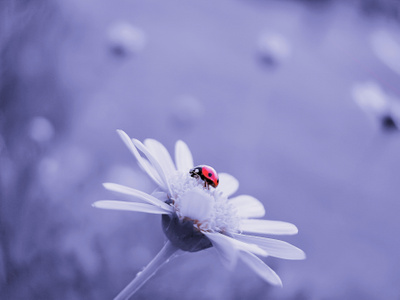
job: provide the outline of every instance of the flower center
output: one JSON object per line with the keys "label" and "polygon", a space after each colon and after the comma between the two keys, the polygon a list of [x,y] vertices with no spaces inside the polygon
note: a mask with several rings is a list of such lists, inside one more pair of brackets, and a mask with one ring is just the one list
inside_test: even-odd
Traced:
{"label": "flower center", "polygon": [[169,178],[172,193],[169,198],[173,200],[173,204],[177,217],[181,220],[190,220],[196,229],[202,231],[228,233],[237,232],[239,225],[239,218],[236,211],[225,196],[217,189],[210,187],[210,189],[205,188],[201,179],[191,177],[189,173],[177,172]]}

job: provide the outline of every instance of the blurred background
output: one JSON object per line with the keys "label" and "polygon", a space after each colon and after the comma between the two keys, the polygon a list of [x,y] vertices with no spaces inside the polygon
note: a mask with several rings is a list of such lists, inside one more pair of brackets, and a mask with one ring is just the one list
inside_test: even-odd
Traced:
{"label": "blurred background", "polygon": [[191,149],[196,163],[212,165],[217,171],[232,173],[240,182],[239,194],[252,194],[265,204],[268,219],[287,221],[298,225],[299,235],[281,238],[305,250],[308,256],[304,261],[265,260],[283,278],[283,289],[269,286],[240,262],[233,273],[225,270],[212,249],[183,256],[163,267],[136,295],[138,299],[400,299],[400,219],[400,134],[400,2],[395,0],[311,1],[226,0],[178,1],[128,0],[112,1],[10,1],[0,1],[0,299],[112,299],[155,255],[165,242],[159,216],[93,209],[90,204],[98,199],[119,199],[102,188],[101,182],[113,181],[151,192],[155,187],[142,171],[115,132],[118,127],[139,140],[151,137],[159,140],[172,152],[176,140],[183,139]]}

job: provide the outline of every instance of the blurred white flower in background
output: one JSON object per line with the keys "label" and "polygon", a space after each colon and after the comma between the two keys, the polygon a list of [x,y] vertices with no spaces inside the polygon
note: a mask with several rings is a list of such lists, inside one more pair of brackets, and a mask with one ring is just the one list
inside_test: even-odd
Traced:
{"label": "blurred white flower in background", "polygon": [[386,30],[380,29],[382,30],[377,30],[372,33],[370,39],[371,45],[372,43],[372,48],[377,57],[391,69],[400,75],[400,35],[395,36],[394,34],[390,33]]}
{"label": "blurred white flower in background", "polygon": [[50,121],[46,118],[39,116],[37,116],[32,119],[30,123],[29,130],[29,134],[32,139],[39,143],[46,142],[52,139],[54,135],[55,129],[54,131],[54,127]]}
{"label": "blurred white flower in background", "polygon": [[124,56],[133,55],[143,50],[146,44],[146,35],[144,31],[134,26],[127,22],[120,21],[110,25],[107,33],[109,46],[112,52],[116,55],[120,56]]}
{"label": "blurred white flower in background", "polygon": [[392,96],[387,94],[381,87],[379,84],[373,81],[353,84],[352,95],[357,104],[365,111],[373,123],[379,125],[382,129],[391,130],[400,128],[400,102]]}
{"label": "blurred white flower in background", "polygon": [[63,145],[58,151],[54,151],[43,157],[41,159],[38,164],[36,175],[42,185],[51,197],[48,198],[54,201],[59,201],[57,195],[67,193],[69,186],[77,185],[89,177],[90,172],[94,169],[94,160],[85,147],[77,144]]}
{"label": "blurred white flower in background", "polygon": [[282,285],[281,280],[275,272],[256,256],[272,256],[285,259],[304,259],[305,255],[303,251],[286,242],[268,238],[243,234],[242,232],[246,232],[258,234],[296,234],[298,231],[295,225],[286,222],[256,219],[265,216],[265,211],[262,203],[253,197],[246,195],[237,196],[230,198],[237,190],[239,183],[233,176],[225,173],[219,174],[220,183],[215,187],[205,187],[203,178],[195,178],[190,175],[189,171],[194,167],[192,155],[187,145],[181,141],[177,142],[175,148],[175,164],[164,146],[156,140],[147,139],[142,143],[135,139],[130,139],[126,133],[119,129],[118,133],[138,161],[140,166],[159,187],[151,195],[129,187],[113,183],[105,183],[104,186],[109,190],[131,196],[140,201],[127,201],[105,200],[94,202],[93,207],[109,209],[151,213],[162,215],[162,226],[168,241],[160,252],[146,268],[136,276],[133,280],[115,299],[127,299],[134,293],[167,261],[181,251],[195,252],[214,246],[225,267],[232,269],[239,259],[245,263],[267,282],[276,285]]}
{"label": "blurred white flower in background", "polygon": [[171,106],[171,115],[173,119],[176,123],[176,127],[181,129],[190,127],[197,123],[203,118],[206,110],[203,103],[198,99],[190,95],[181,95],[172,101]]}
{"label": "blurred white flower in background", "polygon": [[292,52],[290,43],[287,38],[283,35],[279,33],[275,32],[263,32],[259,37],[257,43],[257,53],[261,60],[267,64],[272,66],[281,64],[288,60]]}

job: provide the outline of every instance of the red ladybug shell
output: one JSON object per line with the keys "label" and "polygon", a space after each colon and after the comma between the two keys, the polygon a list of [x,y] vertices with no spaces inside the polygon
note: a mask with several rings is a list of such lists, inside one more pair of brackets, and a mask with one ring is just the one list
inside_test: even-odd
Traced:
{"label": "red ladybug shell", "polygon": [[210,185],[214,187],[215,188],[218,186],[219,182],[219,178],[217,172],[212,167],[205,165],[199,165],[190,170],[190,173],[192,177],[199,177],[205,182],[205,186]]}

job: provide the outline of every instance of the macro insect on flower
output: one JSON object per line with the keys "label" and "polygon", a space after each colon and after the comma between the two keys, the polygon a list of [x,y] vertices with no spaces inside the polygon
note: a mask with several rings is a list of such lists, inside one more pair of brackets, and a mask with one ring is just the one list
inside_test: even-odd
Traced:
{"label": "macro insect on flower", "polygon": [[236,263],[240,259],[252,269],[263,279],[271,284],[281,286],[282,282],[277,274],[257,256],[271,256],[286,259],[304,259],[305,255],[302,250],[286,242],[269,238],[250,235],[252,234],[271,235],[280,234],[295,235],[298,231],[295,225],[286,222],[258,219],[265,215],[264,206],[260,201],[250,195],[242,195],[231,197],[237,190],[239,183],[233,176],[225,173],[217,173],[213,168],[205,165],[194,166],[192,155],[187,145],[182,141],[177,142],[175,148],[175,164],[164,146],[156,140],[147,139],[142,143],[136,139],[132,139],[122,130],[116,131],[136,158],[140,166],[159,187],[151,195],[129,187],[113,183],[103,183],[106,189],[131,196],[141,201],[127,201],[105,200],[95,202],[92,206],[100,208],[133,211],[162,215],[162,228],[168,240],[162,249],[157,255],[132,281],[115,299],[128,299],[167,261],[181,251],[195,252],[212,247],[216,250],[223,264],[229,269],[233,269]]}
{"label": "macro insect on flower", "polygon": [[209,185],[210,185],[215,188],[218,186],[219,182],[218,174],[217,173],[212,167],[204,165],[200,165],[195,167],[189,171],[190,175],[195,178],[201,178],[204,182],[204,187],[208,189],[209,189]]}

